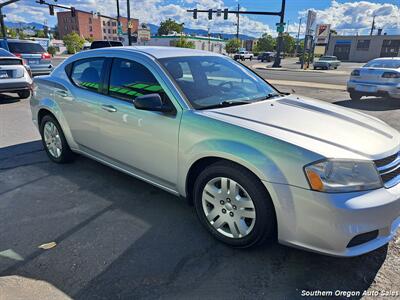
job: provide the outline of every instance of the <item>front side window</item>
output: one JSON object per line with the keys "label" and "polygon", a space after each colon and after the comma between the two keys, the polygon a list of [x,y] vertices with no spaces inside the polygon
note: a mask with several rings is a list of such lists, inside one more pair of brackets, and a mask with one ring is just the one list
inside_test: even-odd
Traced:
{"label": "front side window", "polygon": [[141,64],[130,60],[116,58],[113,62],[110,76],[109,89],[109,95],[111,96],[130,101],[135,99],[136,97],[154,93],[158,93],[166,104],[168,102],[167,97],[163,89],[151,72]]}
{"label": "front side window", "polygon": [[85,59],[77,61],[73,64],[71,75],[71,80],[78,86],[82,88],[94,91],[99,91],[101,80],[101,75],[103,71],[105,60],[104,58],[95,58],[93,59]]}
{"label": "front side window", "polygon": [[203,109],[217,105],[226,102],[251,102],[263,100],[279,93],[276,90],[250,70],[228,58],[217,56],[188,56],[184,57],[173,57],[160,59],[160,61],[165,67],[195,109]]}

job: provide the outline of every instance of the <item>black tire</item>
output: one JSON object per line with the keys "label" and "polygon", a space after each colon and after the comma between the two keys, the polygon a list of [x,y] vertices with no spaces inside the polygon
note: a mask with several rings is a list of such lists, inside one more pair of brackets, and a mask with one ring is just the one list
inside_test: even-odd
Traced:
{"label": "black tire", "polygon": [[[211,165],[202,171],[197,178],[194,185],[193,196],[195,209],[198,217],[203,226],[217,239],[231,246],[241,248],[245,248],[261,244],[270,239],[275,237],[276,229],[276,221],[275,210],[271,199],[265,188],[257,177],[251,172],[237,164],[223,161]],[[207,219],[203,209],[202,200],[202,195],[205,185],[211,180],[217,177],[226,177],[235,181],[241,185],[246,190],[253,202],[255,209],[256,217],[254,226],[248,234],[240,238],[227,237],[216,230]]]}
{"label": "black tire", "polygon": [[[67,163],[73,161],[75,155],[74,154],[71,150],[65,138],[65,136],[63,132],[61,127],[56,119],[52,115],[48,114],[43,117],[40,124],[40,132],[42,139],[42,143],[45,150],[48,156],[53,162],[62,164],[63,163]],[[54,124],[58,131],[61,142],[62,147],[61,148],[61,155],[58,157],[53,156],[50,152],[46,144],[44,136],[44,128],[46,124],[46,123],[51,122]]]}
{"label": "black tire", "polygon": [[17,92],[19,98],[23,99],[26,98],[30,97],[30,90],[25,90],[23,91]]}
{"label": "black tire", "polygon": [[350,92],[350,96],[351,100],[356,101],[360,100],[362,96],[360,93],[356,92]]}
{"label": "black tire", "polygon": [[252,61],[252,57],[248,58],[251,60],[249,61]]}

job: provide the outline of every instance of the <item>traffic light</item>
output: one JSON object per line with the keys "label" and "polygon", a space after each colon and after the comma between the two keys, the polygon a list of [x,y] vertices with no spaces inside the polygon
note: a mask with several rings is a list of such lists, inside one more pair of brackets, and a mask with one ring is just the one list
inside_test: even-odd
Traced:
{"label": "traffic light", "polygon": [[212,15],[213,11],[214,10],[210,9],[208,11],[208,19],[211,20],[212,19]]}
{"label": "traffic light", "polygon": [[228,10],[226,7],[224,10],[224,20],[227,20],[228,18]]}
{"label": "traffic light", "polygon": [[76,15],[75,7],[71,7],[71,17],[75,17]]}
{"label": "traffic light", "polygon": [[54,16],[54,6],[53,5],[49,5],[49,14],[52,16]]}
{"label": "traffic light", "polygon": [[221,15],[221,9],[217,9],[217,17],[220,17]]}
{"label": "traffic light", "polygon": [[194,8],[193,13],[193,19],[197,19],[197,13],[198,13],[196,8],[195,10]]}

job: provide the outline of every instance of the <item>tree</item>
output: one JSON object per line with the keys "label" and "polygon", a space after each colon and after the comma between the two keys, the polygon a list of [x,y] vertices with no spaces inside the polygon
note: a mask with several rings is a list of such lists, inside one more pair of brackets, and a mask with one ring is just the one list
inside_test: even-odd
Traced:
{"label": "tree", "polygon": [[225,48],[226,52],[229,53],[236,53],[240,47],[241,45],[241,44],[240,40],[236,39],[231,39],[226,43]]}
{"label": "tree", "polygon": [[76,32],[73,32],[64,36],[63,41],[66,47],[69,54],[75,54],[76,52],[81,50],[85,42],[85,39],[79,36]]}
{"label": "tree", "polygon": [[187,38],[181,37],[179,40],[174,43],[174,45],[175,47],[188,48],[194,49],[195,48],[195,44],[191,41],[188,41]]}
{"label": "tree", "polygon": [[294,38],[287,33],[283,34],[283,45],[284,43],[283,49],[285,53],[290,53],[290,54],[294,53],[295,48],[296,44],[296,42]]}
{"label": "tree", "polygon": [[265,33],[262,36],[258,41],[256,47],[257,52],[270,52],[274,50],[276,46],[276,39],[275,39],[270,35]]}
{"label": "tree", "polygon": [[167,35],[172,32],[176,32],[179,33],[183,32],[184,27],[184,23],[180,23],[180,24],[170,18],[160,23],[160,26],[157,33],[159,35]]}
{"label": "tree", "polygon": [[36,33],[36,37],[41,38],[45,38],[46,36],[43,30],[37,30]]}

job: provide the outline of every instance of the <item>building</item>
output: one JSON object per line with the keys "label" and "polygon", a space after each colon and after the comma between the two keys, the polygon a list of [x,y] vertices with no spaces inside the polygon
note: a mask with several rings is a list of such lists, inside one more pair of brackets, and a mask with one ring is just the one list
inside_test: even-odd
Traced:
{"label": "building", "polygon": [[[117,31],[118,31],[117,20],[114,18],[103,17],[87,12],[76,10],[73,18],[70,11],[60,12],[57,13],[59,35],[61,39],[66,35],[75,32],[85,39],[104,40],[118,40],[118,36]],[[120,21],[122,26],[122,31],[127,33],[128,21],[126,17],[120,17]],[[138,19],[131,19],[132,27],[132,33],[137,32],[139,21]]]}
{"label": "building", "polygon": [[241,42],[242,48],[243,48],[247,51],[255,51],[255,49],[257,45],[258,41],[258,39],[254,39],[252,40],[242,40]]}
{"label": "building", "polygon": [[226,53],[225,49],[225,45],[226,41],[222,39],[200,36],[196,36],[182,35],[174,33],[174,34],[162,36],[152,36],[150,40],[145,42],[138,42],[139,45],[164,46],[174,46],[179,39],[184,38],[188,41],[194,42],[195,49],[209,51],[222,54]]}
{"label": "building", "polygon": [[362,62],[366,62],[372,59],[380,57],[395,57],[400,56],[400,35],[361,35],[357,36],[332,36],[329,42],[327,53],[327,55],[332,55],[337,56],[339,60],[343,61]]}

